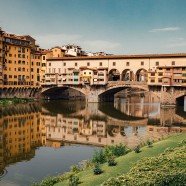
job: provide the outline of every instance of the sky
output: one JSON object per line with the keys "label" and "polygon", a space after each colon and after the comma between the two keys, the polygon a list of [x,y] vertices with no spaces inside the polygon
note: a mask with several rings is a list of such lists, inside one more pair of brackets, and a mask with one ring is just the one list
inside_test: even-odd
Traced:
{"label": "sky", "polygon": [[186,52],[186,0],[0,0],[0,27],[7,32],[14,33],[19,35],[24,34],[28,34],[35,38],[40,47],[45,48],[50,48],[54,46],[61,46],[67,44],[76,44],[81,46],[86,52],[92,52],[103,51],[112,54],[136,54],[159,53],[179,53]]}

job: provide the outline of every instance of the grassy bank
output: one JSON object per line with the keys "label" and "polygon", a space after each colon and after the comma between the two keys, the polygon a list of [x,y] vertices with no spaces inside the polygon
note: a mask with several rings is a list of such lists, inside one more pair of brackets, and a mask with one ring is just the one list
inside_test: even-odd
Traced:
{"label": "grassy bank", "polygon": [[[103,182],[107,180],[111,177],[116,177],[123,174],[127,173],[136,163],[136,162],[145,157],[152,157],[157,156],[165,151],[166,150],[164,149],[177,147],[182,140],[186,139],[186,134],[178,134],[180,135],[175,135],[168,138],[164,140],[154,143],[152,148],[145,147],[141,148],[141,152],[139,153],[131,152],[127,154],[116,159],[117,162],[117,166],[113,167],[109,167],[107,164],[103,164],[102,168],[103,172],[102,174],[98,175],[94,175],[93,172],[92,168],[87,169],[77,174],[81,183],[80,184],[80,185],[85,186],[85,185],[89,186],[93,186],[102,184]],[[55,186],[60,186],[69,185],[69,181],[65,179],[65,181],[55,184]]]}
{"label": "grassy bank", "polygon": [[22,98],[4,98],[0,99],[0,106],[6,106],[14,104],[25,103],[34,101],[32,100],[34,99]]}

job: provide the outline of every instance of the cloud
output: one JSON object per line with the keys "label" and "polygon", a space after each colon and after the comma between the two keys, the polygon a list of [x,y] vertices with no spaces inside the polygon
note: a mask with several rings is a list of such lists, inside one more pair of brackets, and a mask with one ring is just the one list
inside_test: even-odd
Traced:
{"label": "cloud", "polygon": [[59,34],[51,34],[37,35],[33,36],[42,48],[50,48],[56,46],[61,46],[67,44],[75,44],[79,45],[84,49],[82,50],[94,52],[99,51],[111,52],[111,53],[118,50],[121,46],[120,43],[104,40],[90,40],[86,39],[82,36],[77,34],[67,34],[61,33]]}
{"label": "cloud", "polygon": [[46,48],[50,48],[56,46],[60,46],[70,43],[77,44],[77,43],[82,37],[81,35],[75,34],[65,34],[61,33],[59,34],[49,34],[39,35],[35,35],[34,37],[41,47]]}
{"label": "cloud", "polygon": [[184,47],[186,46],[186,42],[182,42],[180,43],[172,43],[168,45],[167,44],[167,48],[171,48]]}
{"label": "cloud", "polygon": [[110,52],[114,50],[119,49],[121,46],[121,44],[116,42],[109,41],[103,40],[86,40],[81,44],[89,50],[92,51],[110,51]]}
{"label": "cloud", "polygon": [[180,30],[180,27],[166,27],[164,28],[158,28],[150,30],[149,32],[171,32]]}

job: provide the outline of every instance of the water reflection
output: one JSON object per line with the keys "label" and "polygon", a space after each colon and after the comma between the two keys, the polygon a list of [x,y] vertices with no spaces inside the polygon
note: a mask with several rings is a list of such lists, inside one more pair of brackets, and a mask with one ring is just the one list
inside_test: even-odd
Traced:
{"label": "water reflection", "polygon": [[[59,101],[39,103],[31,103],[23,105],[13,106],[5,108],[1,108],[0,115],[0,180],[4,175],[6,178],[6,167],[17,162],[24,161],[30,162],[31,159],[35,157],[36,151],[41,146],[47,147],[60,148],[72,144],[82,144],[100,146],[122,143],[132,147],[149,138],[153,138],[157,139],[174,132],[178,133],[184,131],[185,131],[186,119],[186,113],[180,108],[161,109],[158,102],[150,103],[148,99],[139,97],[132,97],[134,98],[116,99],[114,105],[111,103],[101,103],[103,104],[65,101]],[[81,160],[81,155],[79,155],[78,161]],[[38,162],[43,162],[42,157]],[[43,175],[37,179],[41,179],[44,175]],[[51,155],[49,151],[47,155]],[[19,183],[21,186],[21,181]]]}

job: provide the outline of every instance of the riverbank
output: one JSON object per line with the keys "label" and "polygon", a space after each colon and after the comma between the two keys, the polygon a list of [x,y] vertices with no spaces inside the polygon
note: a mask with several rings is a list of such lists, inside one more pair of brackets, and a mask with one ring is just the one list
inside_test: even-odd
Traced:
{"label": "riverbank", "polygon": [[33,102],[34,100],[35,99],[21,98],[1,98],[0,101],[0,106],[6,106],[16,104],[24,103]]}
{"label": "riverbank", "polygon": [[[157,156],[164,152],[167,148],[173,148],[178,147],[180,142],[185,139],[186,139],[186,133],[182,133],[184,134],[175,135],[167,138],[161,141],[154,143],[152,148],[145,146],[141,148],[141,152],[140,153],[136,153],[133,151],[123,156],[116,158],[117,166],[111,167],[109,167],[106,163],[101,166],[101,168],[103,171],[103,173],[99,175],[94,175],[93,172],[93,167],[87,168],[85,170],[81,171],[75,175],[79,178],[80,184],[78,185],[86,186],[90,186],[99,185],[106,181],[110,178],[113,177],[117,177],[124,174],[128,173],[129,171],[136,163],[137,162],[143,158],[148,157],[152,157]],[[58,183],[54,182],[55,184],[52,185],[59,186],[69,185],[69,174],[71,173],[67,173],[66,176],[58,176],[59,179]],[[44,184],[36,184],[39,186],[44,186]],[[59,183],[60,180],[64,180],[60,182]],[[50,180],[49,178],[48,181]]]}

